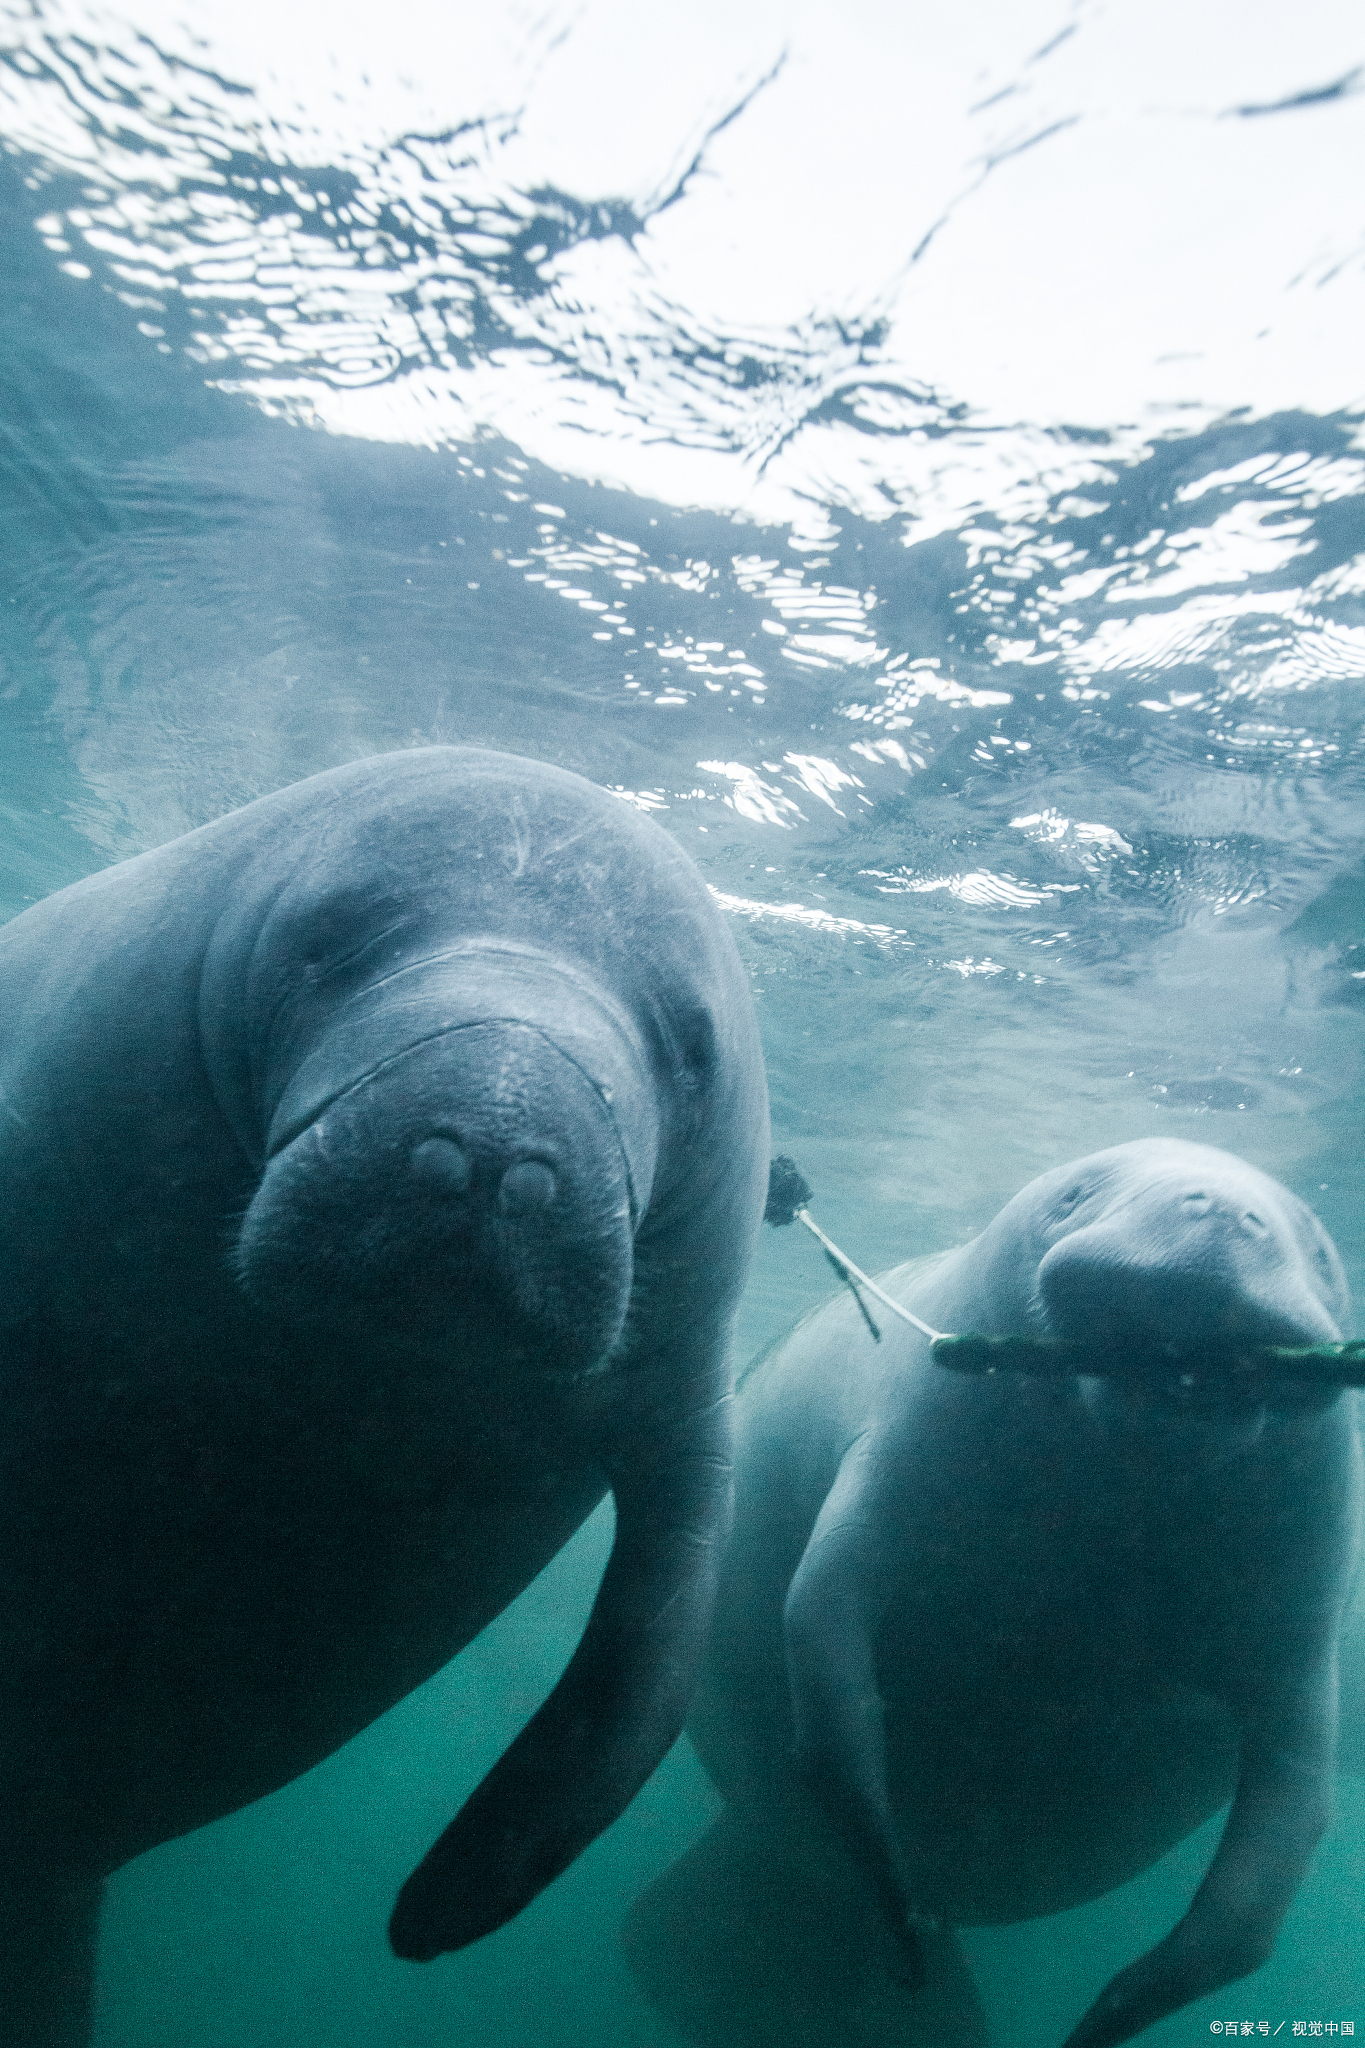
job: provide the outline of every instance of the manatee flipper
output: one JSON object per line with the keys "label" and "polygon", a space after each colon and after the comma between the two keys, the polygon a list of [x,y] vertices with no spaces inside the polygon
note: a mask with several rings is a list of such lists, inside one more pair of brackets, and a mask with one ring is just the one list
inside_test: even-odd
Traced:
{"label": "manatee flipper", "polygon": [[681,2038],[708,2048],[928,2048],[986,2048],[985,2019],[956,1937],[948,1927],[923,1931],[920,1938],[925,1982],[913,1993],[905,1982],[904,1962],[875,1895],[823,1824],[799,1840],[799,1819],[773,1824],[729,1808],[708,1832],[635,1902],[622,1931],[628,1962],[640,1987]]}
{"label": "manatee flipper", "polygon": [[1269,1959],[1281,1923],[1295,1895],[1331,1813],[1331,1777],[1336,1745],[1336,1674],[1334,1657],[1274,1714],[1250,1720],[1244,1729],[1237,1791],[1214,1858],[1185,1915],[1165,1939],[1114,1978],[1068,2038],[1064,2048],[1114,2048],[1163,2017],[1257,1970]]}
{"label": "manatee flipper", "polygon": [[868,1876],[904,1952],[904,1966],[913,1982],[919,1968],[918,1920],[888,1798],[883,1705],[876,1674],[876,1636],[886,1598],[888,1558],[870,1493],[878,1468],[888,1461],[872,1432],[858,1439],[845,1455],[786,1595],[783,1624],[797,1766],[830,1822]]}
{"label": "manatee flipper", "polygon": [[0,2048],[87,2048],[92,2024],[95,1963],[103,1879],[44,1870],[36,1871],[8,1860],[0,1870]]}
{"label": "manatee flipper", "polygon": [[661,1346],[654,1364],[638,1366],[597,1440],[617,1511],[612,1552],[581,1641],[558,1684],[403,1886],[390,1923],[391,1943],[399,1957],[420,1961],[465,1946],[511,1919],[618,1816],[681,1733],[711,1611],[720,1559],[715,1531],[728,1525],[731,1482],[727,1365],[723,1334],[708,1340],[703,1333],[691,1348]]}

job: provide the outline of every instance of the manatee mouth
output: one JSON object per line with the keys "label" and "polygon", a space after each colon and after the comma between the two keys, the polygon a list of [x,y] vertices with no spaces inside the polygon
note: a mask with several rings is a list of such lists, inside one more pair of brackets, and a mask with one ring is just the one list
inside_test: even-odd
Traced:
{"label": "manatee mouth", "polygon": [[1242,1416],[1264,1407],[1310,1405],[1317,1392],[1339,1393],[1342,1383],[1332,1370],[1337,1345],[1304,1346],[1302,1330],[1282,1329],[1260,1335],[1215,1333],[1176,1340],[1139,1327],[1106,1334],[1101,1340],[1075,1341],[1062,1345],[1077,1376],[1105,1380],[1144,1409],[1191,1416]]}
{"label": "manatee mouth", "polygon": [[[1102,1381],[1135,1418],[1183,1419],[1192,1422],[1245,1423],[1280,1403],[1275,1397],[1282,1387],[1288,1400],[1293,1383],[1268,1373],[1248,1354],[1197,1348],[1144,1351],[1129,1360],[1101,1354],[1083,1365],[1077,1377]],[[1314,1404],[1310,1390],[1304,1389],[1307,1405]]]}

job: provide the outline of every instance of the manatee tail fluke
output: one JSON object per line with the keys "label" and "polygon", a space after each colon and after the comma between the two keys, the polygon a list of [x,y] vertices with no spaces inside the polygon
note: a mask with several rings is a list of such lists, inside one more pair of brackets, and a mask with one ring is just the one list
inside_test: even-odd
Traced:
{"label": "manatee tail fluke", "polygon": [[926,1972],[923,1988],[913,1993],[877,1902],[844,1859],[789,1855],[782,1842],[728,1810],[694,1846],[640,1896],[622,1929],[627,1960],[640,1987],[681,2040],[705,2048],[987,2048],[984,2016],[955,1936],[949,1928],[925,1928],[919,1936]]}
{"label": "manatee tail fluke", "polygon": [[93,1994],[102,1880],[6,1865],[0,1872],[0,2048],[87,2048],[93,2023]]}

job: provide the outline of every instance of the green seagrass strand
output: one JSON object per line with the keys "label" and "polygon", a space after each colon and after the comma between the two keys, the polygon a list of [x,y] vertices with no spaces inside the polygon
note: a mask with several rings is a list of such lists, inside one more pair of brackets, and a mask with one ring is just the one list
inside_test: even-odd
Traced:
{"label": "green seagrass strand", "polygon": [[1203,1381],[1213,1378],[1242,1378],[1258,1374],[1330,1387],[1365,1387],[1365,1341],[1297,1347],[1135,1347],[1131,1352],[1025,1336],[992,1336],[973,1333],[940,1335],[931,1345],[931,1357],[941,1366],[976,1376],[1008,1371],[1046,1379],[1082,1375],[1143,1382],[1169,1373]]}

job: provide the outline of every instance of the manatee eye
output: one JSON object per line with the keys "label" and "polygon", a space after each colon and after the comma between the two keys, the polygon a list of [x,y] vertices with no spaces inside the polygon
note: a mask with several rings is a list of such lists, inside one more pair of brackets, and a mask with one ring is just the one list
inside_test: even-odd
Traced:
{"label": "manatee eye", "polygon": [[661,1063],[688,1095],[695,1095],[705,1088],[715,1073],[719,1058],[714,1021],[708,1009],[698,1008],[681,1014],[665,1009],[650,1014],[645,1021],[652,1047]]}
{"label": "manatee eye", "polygon": [[683,1068],[688,1081],[693,1086],[705,1085],[714,1072],[718,1057],[714,1021],[708,1010],[699,1010],[687,1019],[682,1035],[681,1049]]}
{"label": "manatee eye", "polygon": [[1053,1213],[1045,1228],[1048,1236],[1062,1233],[1079,1205],[1089,1191],[1083,1183],[1076,1183],[1057,1197]]}
{"label": "manatee eye", "polygon": [[414,1176],[423,1184],[442,1194],[457,1195],[467,1192],[472,1178],[472,1163],[468,1153],[455,1139],[445,1136],[433,1136],[413,1148],[410,1161]]}
{"label": "manatee eye", "polygon": [[503,1215],[526,1215],[547,1209],[556,1197],[557,1185],[553,1170],[545,1162],[535,1159],[525,1159],[515,1163],[504,1173],[499,1187],[498,1208]]}

